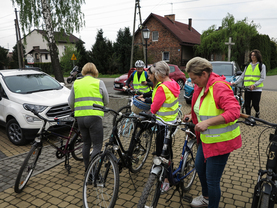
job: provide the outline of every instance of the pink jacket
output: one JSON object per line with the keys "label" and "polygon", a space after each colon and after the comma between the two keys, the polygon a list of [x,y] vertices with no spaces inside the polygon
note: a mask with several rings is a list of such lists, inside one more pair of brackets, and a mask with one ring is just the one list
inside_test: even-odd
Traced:
{"label": "pink jacket", "polygon": [[[155,114],[161,107],[165,101],[166,99],[164,91],[162,87],[158,87],[158,88],[155,95],[154,99],[151,105],[151,113]],[[178,97],[180,93],[180,87],[177,82],[172,79],[170,80],[172,81],[168,81],[161,83],[165,85],[166,85],[176,98],[177,97]]]}
{"label": "pink jacket", "polygon": [[[233,92],[225,83],[218,82],[213,86],[214,93],[214,97],[216,105],[218,109],[223,109],[224,113],[220,114],[224,117],[226,123],[232,122],[240,117],[240,107],[238,102],[234,96]],[[207,144],[202,143],[203,150],[204,156],[206,159],[210,157],[227,154],[231,152],[236,149],[240,148],[242,144],[241,135],[232,140],[217,143]],[[207,94],[209,87],[216,81],[223,81],[229,84],[231,84],[226,81],[224,76],[220,76],[212,72],[208,80],[205,90],[204,94],[201,98],[200,103],[200,107],[203,100]],[[194,124],[198,123],[197,117],[193,110],[196,101],[202,89],[195,85],[194,89],[194,93],[192,99],[192,103],[191,107],[192,111],[192,120]],[[196,131],[197,138],[197,142],[200,143],[200,133]]]}

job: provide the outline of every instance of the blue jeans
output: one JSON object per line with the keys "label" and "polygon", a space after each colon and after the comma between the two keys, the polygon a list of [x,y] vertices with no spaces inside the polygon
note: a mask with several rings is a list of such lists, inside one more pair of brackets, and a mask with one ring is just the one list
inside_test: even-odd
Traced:
{"label": "blue jeans", "polygon": [[218,207],[221,195],[220,182],[221,177],[230,153],[223,155],[216,156],[208,158],[205,163],[205,159],[203,154],[202,143],[200,143],[199,146],[196,157],[195,166],[201,183],[202,189],[202,195],[205,197],[209,197],[209,208],[216,208]]}

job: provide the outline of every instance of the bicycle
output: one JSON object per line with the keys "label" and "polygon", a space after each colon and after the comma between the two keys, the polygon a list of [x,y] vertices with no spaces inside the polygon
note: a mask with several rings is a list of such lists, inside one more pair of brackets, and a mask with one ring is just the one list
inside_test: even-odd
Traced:
{"label": "bicycle", "polygon": [[[168,202],[172,198],[176,191],[178,191],[180,198],[180,202],[182,206],[182,198],[186,201],[190,201],[193,199],[189,196],[184,195],[185,192],[189,191],[196,176],[195,161],[196,154],[198,147],[196,140],[196,135],[189,129],[194,129],[194,124],[182,122],[181,119],[174,124],[166,122],[157,116],[148,116],[151,123],[157,124],[157,119],[166,125],[168,131],[166,137],[165,137],[161,156],[155,156],[153,159],[153,163],[148,180],[145,185],[137,207],[140,208],[149,207],[154,208],[158,206],[158,202],[162,191],[162,184],[165,178],[168,178],[171,187],[175,187],[175,189],[171,196],[166,202]],[[186,127],[181,130],[186,132],[185,141],[182,150],[181,158],[179,164],[177,168],[174,167],[172,155],[172,148],[169,148],[170,144],[172,127],[173,128],[180,125],[184,125]]]}
{"label": "bicycle", "polygon": [[[119,188],[119,174],[123,168],[128,168],[130,177],[135,189],[136,189],[131,176],[131,172],[136,173],[141,170],[147,158],[151,147],[152,137],[152,132],[144,122],[142,118],[135,115],[123,114],[108,108],[94,104],[94,107],[105,112],[111,112],[120,116],[118,117],[114,126],[108,142],[104,145],[104,150],[98,154],[92,159],[86,172],[83,187],[83,204],[85,208],[92,207],[114,207],[117,199]],[[121,142],[118,132],[117,125],[126,118],[132,119],[134,123],[133,133],[127,151]]]}
{"label": "bicycle", "polygon": [[[36,137],[34,142],[21,167],[19,171],[15,182],[14,191],[20,194],[25,187],[33,172],[35,168],[43,147],[43,141],[45,141],[57,150],[56,153],[56,157],[59,159],[65,157],[65,169],[70,173],[71,166],[69,164],[70,153],[74,159],[78,161],[83,161],[82,153],[82,149],[83,143],[79,130],[76,126],[76,119],[69,119],[61,120],[63,119],[54,118],[54,120],[49,120],[41,116],[36,109],[32,108],[28,105],[25,105],[26,110],[30,111],[39,118],[43,121],[43,124],[39,130]],[[56,122],[59,124],[66,125],[71,127],[69,134],[66,136],[56,133],[46,129],[46,124],[50,122]],[[59,147],[55,144],[49,140],[49,136],[53,136],[57,137],[60,143]],[[63,139],[65,139],[67,143],[63,144]]]}
{"label": "bicycle", "polygon": [[[119,133],[124,137],[127,139],[130,138],[131,133],[134,125],[132,121],[132,119],[126,118],[124,123],[123,121],[122,124],[122,125],[117,128],[120,129]],[[120,112],[124,114],[134,115],[134,113],[132,111],[131,107],[133,104],[133,102],[134,96],[138,94],[138,91],[130,90],[129,88],[125,91],[128,91],[128,93],[133,95],[133,97],[129,99],[128,105],[126,106],[124,106],[117,111],[118,113]],[[179,102],[177,119],[181,119],[180,120],[183,118],[183,114],[181,110],[182,106]],[[179,125],[175,130],[173,134],[174,135],[176,134],[179,129]],[[152,130],[156,132],[157,130],[157,128],[153,127]],[[114,115],[113,126],[116,119],[116,115],[115,117]]]}
{"label": "bicycle", "polygon": [[[260,126],[267,126],[261,133],[258,138],[258,147],[259,167],[257,183],[255,186],[251,208],[273,208],[275,203],[277,203],[277,189],[276,185],[277,177],[277,157],[276,159],[277,151],[277,124],[267,122],[267,121],[244,114],[241,114],[241,118],[245,118],[245,121],[238,121],[248,125],[253,126],[259,125]],[[264,171],[261,167],[260,148],[259,149],[260,138],[264,131],[270,128],[276,129],[275,130],[274,134],[270,133],[269,142],[270,142],[267,148],[267,161],[266,168]],[[256,122],[264,123],[262,124],[257,124]]]}

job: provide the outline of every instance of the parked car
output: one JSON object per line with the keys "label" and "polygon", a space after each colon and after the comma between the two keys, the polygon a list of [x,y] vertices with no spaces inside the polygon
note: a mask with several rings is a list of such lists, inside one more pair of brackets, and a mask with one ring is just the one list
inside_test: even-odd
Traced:
{"label": "parked car", "polygon": [[[170,72],[169,76],[170,78],[175,80],[180,86],[180,89],[183,89],[184,85],[185,81],[186,83],[186,78],[184,73],[181,71],[177,65],[169,64],[168,64],[170,68]],[[119,91],[123,91],[123,89],[122,89],[130,75],[136,70],[135,68],[131,68],[128,73],[124,74],[119,77],[115,79],[114,84],[114,88],[112,89]],[[147,68],[144,68],[144,70],[147,70]],[[131,89],[133,89],[131,84]],[[148,66],[150,66],[149,64]]]}
{"label": "parked car", "polygon": [[[223,61],[212,61],[211,63],[213,67],[213,72],[214,72],[219,75],[223,75],[226,77],[226,81],[231,82],[233,82],[238,79],[238,78],[242,73],[239,67],[236,62],[232,61],[233,62]],[[184,91],[184,97],[186,101],[187,104],[191,104],[191,101],[194,90],[194,84],[192,83],[190,78],[188,78],[185,84]]]}
{"label": "parked car", "polygon": [[[50,76],[43,72],[35,70],[26,69],[11,69],[9,70],[0,70],[0,123],[6,127],[6,132],[9,139],[14,145],[21,145],[25,144],[27,140],[31,140],[35,138],[35,136],[42,124],[42,121],[35,116],[30,111],[26,110],[25,105],[28,104],[38,109],[42,116],[48,119],[53,120],[54,117],[64,118],[69,117],[71,110],[67,102],[70,92],[70,90]],[[56,127],[56,123],[47,124],[52,128]]]}

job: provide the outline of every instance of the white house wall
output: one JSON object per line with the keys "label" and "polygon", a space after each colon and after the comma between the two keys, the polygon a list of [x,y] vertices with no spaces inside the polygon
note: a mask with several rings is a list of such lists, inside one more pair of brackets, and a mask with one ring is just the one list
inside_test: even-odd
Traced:
{"label": "white house wall", "polygon": [[[26,37],[26,43],[25,45],[23,40],[23,42],[25,49],[26,53],[28,53],[32,50],[34,46],[39,46],[40,49],[45,49],[49,51],[48,43],[43,37],[40,33],[35,30],[27,36]],[[61,58],[64,52],[64,50],[65,46],[76,45],[74,44],[57,43],[59,42],[56,43],[58,50],[59,55],[59,59]],[[51,58],[49,53],[47,61],[45,58],[45,54],[42,54],[41,61],[43,63],[51,62]]]}

